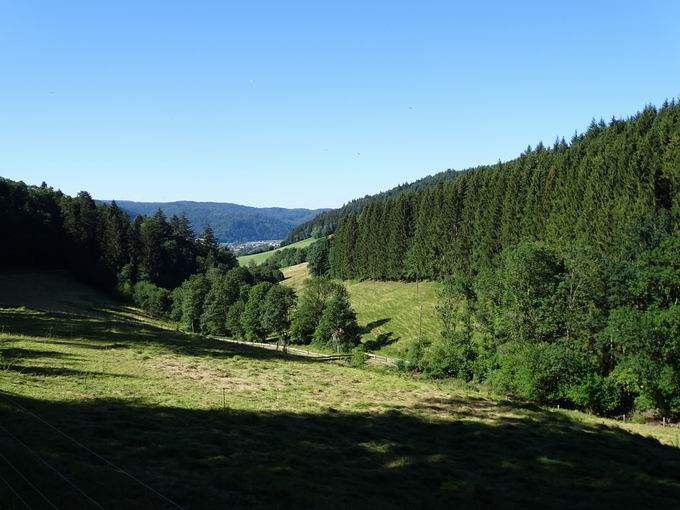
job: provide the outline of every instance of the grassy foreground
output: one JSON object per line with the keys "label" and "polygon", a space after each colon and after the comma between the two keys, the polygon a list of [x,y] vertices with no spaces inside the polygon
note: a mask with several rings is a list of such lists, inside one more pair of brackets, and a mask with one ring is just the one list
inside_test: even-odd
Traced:
{"label": "grassy foreground", "polygon": [[[402,282],[364,281],[346,281],[345,284],[350,295],[351,304],[357,313],[358,322],[363,329],[362,340],[374,352],[390,356],[398,356],[405,350],[409,343],[416,341],[420,333],[420,328],[422,323],[422,337],[431,340],[439,336],[441,326],[436,314],[437,294],[437,284],[433,282],[408,283]],[[309,276],[306,263],[282,269],[285,279],[283,283],[299,292],[304,288],[304,282]],[[422,303],[422,322],[420,309]]]}
{"label": "grassy foreground", "polygon": [[[103,462],[93,451],[184,508],[453,508],[531,508],[674,507],[680,497],[680,449],[672,447],[677,429],[638,425],[636,430],[654,438],[633,434],[613,423],[577,413],[553,412],[446,384],[436,384],[382,371],[357,369],[179,334],[58,275],[23,274],[18,277],[26,286],[17,285],[17,276],[0,275],[0,447],[0,507],[25,508],[10,486],[33,508],[47,508],[45,501],[17,474],[17,470],[59,508],[96,508],[73,487],[77,486],[104,508],[175,508],[167,500]],[[41,288],[64,289],[53,307]],[[30,451],[35,452],[72,483],[67,483]],[[62,431],[92,451],[88,452],[56,431]],[[24,308],[37,298],[41,306]]]}
{"label": "grassy foreground", "polygon": [[238,257],[239,264],[245,267],[253,263],[257,265],[261,264],[269,259],[276,252],[286,248],[304,248],[314,243],[317,239],[312,237],[277,249],[255,254]]}

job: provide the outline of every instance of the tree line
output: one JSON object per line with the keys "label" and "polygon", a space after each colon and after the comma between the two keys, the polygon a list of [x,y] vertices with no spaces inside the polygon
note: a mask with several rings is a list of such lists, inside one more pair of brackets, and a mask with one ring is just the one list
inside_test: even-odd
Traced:
{"label": "tree line", "polygon": [[197,237],[186,217],[174,215],[168,220],[160,209],[153,215],[131,218],[115,202],[98,205],[86,191],[71,197],[49,187],[44,183],[40,186],[32,186],[0,178],[0,234],[6,241],[0,255],[0,262],[9,265],[67,269],[101,287],[128,292],[140,280],[168,289],[175,288],[191,275],[216,266],[227,268],[235,267],[238,263],[229,249],[218,245],[212,229],[208,226]]}
{"label": "tree line", "polygon": [[[164,291],[162,305],[152,310],[156,315],[169,317],[187,331],[209,335],[226,336],[251,341],[264,341],[273,337],[285,346],[290,342],[298,344],[313,344],[318,347],[340,351],[347,351],[358,345],[359,339],[356,315],[350,305],[348,293],[342,284],[325,278],[310,278],[299,300],[293,290],[270,280],[264,280],[249,268],[237,267],[227,270],[213,267],[204,274],[193,275],[179,287],[170,292]],[[146,302],[137,302],[140,307],[149,309]]]}
{"label": "tree line", "polygon": [[446,281],[440,303],[443,331],[440,339],[418,339],[409,352],[410,367],[436,375],[488,382],[504,391],[530,399],[579,407],[611,415],[634,412],[680,416],[680,137],[680,105],[673,101],[657,109],[650,106],[629,119],[593,122],[585,133],[527,150],[515,160],[462,172],[439,184],[365,203],[359,215],[351,211],[339,218],[329,253],[330,275],[338,279],[433,280]]}
{"label": "tree line", "polygon": [[322,276],[328,273],[328,239],[320,239],[304,250],[288,249],[271,263],[245,268],[240,266],[230,249],[219,245],[209,225],[197,237],[186,217],[174,215],[168,220],[159,208],[153,215],[131,218],[115,203],[98,205],[86,191],[70,197],[43,184],[35,187],[0,177],[0,236],[7,241],[0,252],[0,263],[6,266],[21,266],[69,270],[79,277],[131,300],[138,306],[153,315],[174,320],[185,331],[214,335],[228,335],[253,341],[276,337],[283,342],[311,343],[340,350],[348,349],[358,341],[355,315],[350,306],[344,286],[316,278],[310,285],[310,295],[304,294],[299,305],[292,290],[278,284],[284,278],[278,267],[285,261],[304,259],[309,261],[313,275]]}

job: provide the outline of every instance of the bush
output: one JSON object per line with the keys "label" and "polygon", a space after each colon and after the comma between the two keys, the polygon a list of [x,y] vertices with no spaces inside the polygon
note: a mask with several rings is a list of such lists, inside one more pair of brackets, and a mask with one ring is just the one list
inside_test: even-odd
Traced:
{"label": "bush", "polygon": [[420,372],[424,370],[424,362],[423,362],[428,342],[422,339],[419,339],[408,345],[404,357],[398,361],[397,367],[402,370],[416,372]]}
{"label": "bush", "polygon": [[458,332],[447,334],[437,342],[436,341],[426,353],[421,364],[425,372],[436,378],[453,377],[459,378],[468,382],[472,379],[472,364],[474,357],[472,352],[466,343],[464,337],[464,333]]}
{"label": "bush", "polygon": [[157,286],[147,281],[143,281],[136,283],[133,289],[133,301],[137,306],[151,314],[160,317],[167,316],[170,310],[170,294],[168,290]]}
{"label": "bush", "polygon": [[364,367],[366,364],[368,356],[367,356],[365,347],[362,343],[353,348],[351,354],[350,363],[352,367],[359,368]]}
{"label": "bush", "polygon": [[567,401],[567,390],[578,377],[574,372],[578,372],[576,358],[570,355],[566,345],[560,342],[554,344],[543,342],[536,343],[522,342],[510,342],[500,346],[498,359],[500,367],[490,375],[489,381],[492,386],[501,391],[526,399],[544,403],[558,403]]}

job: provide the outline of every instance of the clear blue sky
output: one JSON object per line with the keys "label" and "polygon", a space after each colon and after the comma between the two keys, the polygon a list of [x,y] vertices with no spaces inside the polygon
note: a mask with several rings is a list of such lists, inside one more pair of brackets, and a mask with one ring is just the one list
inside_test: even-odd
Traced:
{"label": "clear blue sky", "polygon": [[0,1],[0,175],[38,185],[43,180],[71,195],[84,188],[97,198],[166,201],[182,199],[233,202],[259,206],[328,207],[448,168],[460,169],[515,157],[528,145],[584,130],[592,118],[631,115],[646,104],[680,96],[680,1],[556,2],[379,2],[197,1]]}

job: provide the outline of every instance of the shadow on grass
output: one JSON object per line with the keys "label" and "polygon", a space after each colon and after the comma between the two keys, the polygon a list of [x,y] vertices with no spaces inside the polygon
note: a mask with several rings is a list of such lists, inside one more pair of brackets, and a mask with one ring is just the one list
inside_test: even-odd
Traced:
{"label": "shadow on grass", "polygon": [[[229,358],[235,355],[261,360],[280,359],[283,353],[241,344],[232,344],[196,335],[191,335],[158,327],[132,318],[116,316],[110,313],[99,317],[86,316],[73,314],[38,311],[19,311],[11,309],[0,309],[0,332],[41,338],[42,341],[57,345],[68,345],[97,350],[106,350],[139,346],[159,346],[179,354],[204,357]],[[324,362],[323,358],[315,358],[289,353],[284,355],[301,362],[316,363]]]}
{"label": "shadow on grass", "polygon": [[375,329],[384,325],[390,322],[392,318],[386,318],[374,321],[373,321],[360,328],[359,333],[361,335],[369,334]]}
{"label": "shadow on grass", "polygon": [[371,339],[364,342],[365,348],[369,351],[375,351],[392,344],[398,341],[401,337],[394,337],[392,332],[388,332],[379,334],[375,339]]}
{"label": "shadow on grass", "polygon": [[[0,422],[9,432],[34,449],[107,508],[170,508],[157,496],[121,475],[87,452],[80,449],[15,405],[26,407],[186,508],[433,508],[674,508],[680,498],[680,450],[618,430],[584,425],[561,416],[521,409],[526,418],[499,419],[488,423],[467,419],[452,421],[425,420],[397,411],[380,414],[305,414],[240,412],[228,410],[190,410],[166,407],[145,407],[114,400],[68,403],[42,401],[10,396],[12,403],[0,397]],[[0,430],[0,450],[59,506],[67,508],[88,508],[81,497],[47,470]],[[31,502],[30,490],[0,461],[0,473]],[[474,418],[482,401],[465,400],[467,418]],[[462,403],[450,400],[431,401],[432,405],[448,407]],[[0,486],[0,501],[13,501],[6,487]]]}
{"label": "shadow on grass", "polygon": [[101,376],[119,378],[130,378],[131,376],[124,374],[115,374],[107,372],[89,371],[84,371],[63,367],[34,366],[21,364],[8,364],[2,368],[6,371],[41,377],[96,377]]}
{"label": "shadow on grass", "polygon": [[0,349],[0,359],[10,360],[12,361],[16,360],[35,359],[45,358],[58,359],[74,359],[74,356],[67,354],[53,351],[18,348],[7,348],[3,349]]}

